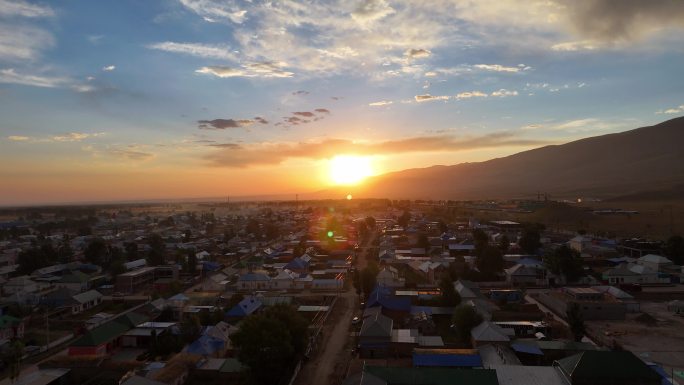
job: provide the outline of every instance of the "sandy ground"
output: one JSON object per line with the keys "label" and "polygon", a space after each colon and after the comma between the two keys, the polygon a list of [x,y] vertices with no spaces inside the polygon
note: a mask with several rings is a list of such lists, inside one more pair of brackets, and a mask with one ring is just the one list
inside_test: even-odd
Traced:
{"label": "sandy ground", "polygon": [[587,326],[598,333],[615,340],[627,350],[631,351],[644,360],[660,364],[669,373],[673,370],[684,370],[684,317],[674,315],[667,310],[667,304],[663,302],[641,302],[641,311],[648,314],[657,320],[656,325],[650,326],[634,320],[641,313],[629,314],[626,321],[586,321]]}

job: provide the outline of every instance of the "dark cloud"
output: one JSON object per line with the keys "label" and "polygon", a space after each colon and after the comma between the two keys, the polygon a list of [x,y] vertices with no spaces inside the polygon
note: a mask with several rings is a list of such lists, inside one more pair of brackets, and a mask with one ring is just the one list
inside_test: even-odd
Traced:
{"label": "dark cloud", "polygon": [[374,155],[383,154],[393,154],[417,152],[451,152],[483,148],[489,148],[511,146],[530,146],[547,144],[550,142],[516,137],[513,132],[500,132],[476,137],[456,137],[448,135],[417,137],[378,142],[356,142],[345,139],[327,139],[319,142],[281,143],[265,143],[246,146],[239,149],[219,150],[206,156],[207,161],[213,166],[242,167],[279,164],[290,158],[324,159],[340,154]]}
{"label": "dark cloud", "polygon": [[305,117],[313,117],[315,113],[307,111],[302,111],[304,112],[293,112],[294,115]]}
{"label": "dark cloud", "polygon": [[246,127],[252,125],[256,123],[262,124],[266,124],[269,122],[264,119],[260,117],[257,117],[253,119],[225,119],[203,120],[198,121],[198,128],[202,129],[221,130],[231,128],[237,128]]}
{"label": "dark cloud", "polygon": [[327,114],[330,114],[330,111],[328,109],[322,108],[319,108],[315,109],[315,112]]}
{"label": "dark cloud", "polygon": [[292,95],[299,96],[304,96],[309,94],[309,91],[299,90],[297,91],[292,92]]}
{"label": "dark cloud", "polygon": [[215,143],[211,144],[207,144],[207,146],[220,148],[238,150],[244,148],[240,145],[235,143]]}
{"label": "dark cloud", "polygon": [[554,0],[565,8],[564,12],[569,18],[570,23],[576,33],[589,38],[605,41],[631,40],[665,27],[684,27],[684,1],[677,0]]}

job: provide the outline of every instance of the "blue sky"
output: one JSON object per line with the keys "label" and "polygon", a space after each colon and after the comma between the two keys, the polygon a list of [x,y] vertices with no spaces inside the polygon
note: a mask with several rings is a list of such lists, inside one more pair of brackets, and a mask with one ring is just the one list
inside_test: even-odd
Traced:
{"label": "blue sky", "polygon": [[371,158],[375,173],[425,166],[484,160],[540,146],[648,125],[684,114],[684,2],[660,0],[455,1],[228,1],[196,0],[162,1],[0,1],[0,177],[10,185],[0,204],[207,196],[306,192],[330,185],[325,166],[332,156],[350,154]]}

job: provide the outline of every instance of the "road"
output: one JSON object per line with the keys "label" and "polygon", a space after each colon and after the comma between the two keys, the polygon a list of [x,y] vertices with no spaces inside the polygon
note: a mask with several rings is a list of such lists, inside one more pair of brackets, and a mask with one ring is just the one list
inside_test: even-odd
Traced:
{"label": "road", "polygon": [[[318,344],[321,349],[309,361],[305,363],[295,382],[300,385],[317,384],[335,384],[340,382],[345,374],[350,354],[345,348],[349,339],[349,329],[351,321],[358,309],[358,297],[353,286],[349,284],[349,289],[343,293],[338,299],[332,314],[323,330],[324,339]],[[356,270],[362,270],[367,264],[367,253],[378,233],[374,232],[367,243],[361,249],[357,259]]]}

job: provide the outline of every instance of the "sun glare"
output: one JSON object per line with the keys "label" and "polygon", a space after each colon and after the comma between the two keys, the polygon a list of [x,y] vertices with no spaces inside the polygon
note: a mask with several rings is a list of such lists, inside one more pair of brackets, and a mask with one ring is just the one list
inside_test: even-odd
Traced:
{"label": "sun glare", "polygon": [[340,155],[331,159],[329,163],[329,175],[332,182],[339,185],[350,185],[359,183],[369,176],[373,175],[373,171],[370,157],[366,157],[345,155]]}

